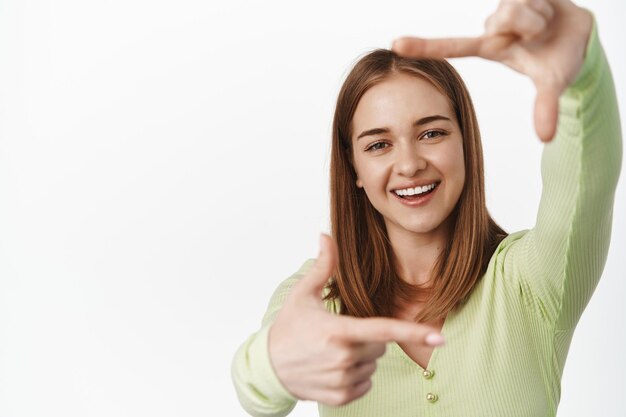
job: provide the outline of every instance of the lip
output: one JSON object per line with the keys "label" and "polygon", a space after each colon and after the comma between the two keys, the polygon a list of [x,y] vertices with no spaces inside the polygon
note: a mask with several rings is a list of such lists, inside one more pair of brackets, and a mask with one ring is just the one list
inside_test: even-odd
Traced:
{"label": "lip", "polygon": [[391,192],[394,192],[396,190],[400,190],[410,188],[416,188],[414,187],[429,185],[435,183],[437,184],[437,187],[441,182],[441,180],[421,180],[423,181],[418,181],[405,184],[391,189]]}
{"label": "lip", "polygon": [[[401,203],[407,206],[412,207],[417,207],[425,205],[430,201],[440,188],[440,182],[437,182],[438,185],[434,188],[434,190],[425,196],[410,200],[402,198],[393,191],[390,191],[396,199]],[[432,182],[424,184],[425,185],[432,184]],[[406,187],[409,188],[411,187]]]}

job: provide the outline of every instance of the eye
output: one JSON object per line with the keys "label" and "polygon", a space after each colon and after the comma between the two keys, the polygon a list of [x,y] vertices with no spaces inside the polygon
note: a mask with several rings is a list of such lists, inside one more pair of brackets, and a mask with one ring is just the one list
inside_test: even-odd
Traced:
{"label": "eye", "polygon": [[[377,150],[381,150],[386,148],[387,143],[383,142],[375,142],[367,148],[366,147],[365,151]],[[384,148],[383,146],[384,144]]]}
{"label": "eye", "polygon": [[448,135],[446,134],[448,133],[443,131],[437,130],[432,130],[425,132],[423,136],[421,137],[428,139],[434,139],[440,136]]}

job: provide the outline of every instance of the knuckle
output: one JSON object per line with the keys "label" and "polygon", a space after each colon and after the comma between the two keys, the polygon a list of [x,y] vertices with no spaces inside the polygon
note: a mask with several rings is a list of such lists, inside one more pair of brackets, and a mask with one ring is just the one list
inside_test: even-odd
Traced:
{"label": "knuckle", "polygon": [[545,19],[541,18],[540,17],[537,21],[536,28],[538,32],[541,31],[545,30],[547,27],[547,22]]}
{"label": "knuckle", "polygon": [[534,37],[542,33],[546,28],[545,22],[544,24],[543,22],[537,24],[529,30],[529,37]]}
{"label": "knuckle", "polygon": [[340,389],[342,390],[337,390],[332,397],[332,399],[333,405],[338,406],[344,405],[350,402],[352,398],[351,399],[351,394],[350,390],[346,389]]}
{"label": "knuckle", "polygon": [[371,379],[368,379],[365,383],[363,389],[363,393],[360,395],[364,395],[368,392],[369,392],[372,387],[372,383]]}
{"label": "knuckle", "polygon": [[335,392],[334,391],[329,393],[323,398],[322,402],[327,405],[330,406],[336,407],[340,405],[341,405],[338,400],[338,398]]}
{"label": "knuckle", "polygon": [[379,357],[383,356],[386,352],[386,344],[381,344],[379,348],[378,354],[378,358]]}
{"label": "knuckle", "polygon": [[336,346],[341,343],[343,337],[343,333],[340,327],[335,325],[334,321],[328,321],[323,325],[322,332],[321,341],[323,345],[327,347],[332,346]]}
{"label": "knuckle", "polygon": [[355,355],[351,350],[347,349],[342,349],[336,356],[335,361],[335,365],[339,368],[345,369],[355,364],[356,360]]}
{"label": "knuckle", "polygon": [[365,365],[360,369],[358,377],[361,379],[370,378],[375,372],[377,368],[377,365],[375,361],[374,361]]}
{"label": "knuckle", "polygon": [[321,344],[325,347],[331,346],[336,344],[338,340],[338,334],[332,331],[323,331],[323,333],[320,339]]}
{"label": "knuckle", "polygon": [[513,6],[509,6],[511,7],[506,7],[503,11],[501,15],[503,22],[509,23],[515,21],[517,18],[518,12],[518,8]]}
{"label": "knuckle", "polygon": [[347,375],[343,372],[339,371],[341,372],[335,372],[332,377],[329,378],[329,386],[333,387],[337,389],[342,388],[347,386]]}

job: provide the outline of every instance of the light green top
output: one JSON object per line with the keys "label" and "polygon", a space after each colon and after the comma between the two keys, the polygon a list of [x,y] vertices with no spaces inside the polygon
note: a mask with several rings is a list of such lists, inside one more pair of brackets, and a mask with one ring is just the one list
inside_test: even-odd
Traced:
{"label": "light green top", "polygon": [[[364,396],[346,405],[338,407],[319,405],[320,416],[370,417],[478,417],[555,416],[560,397],[561,378],[571,340],[577,323],[595,289],[603,270],[610,240],[614,195],[621,166],[622,150],[620,122],[612,77],[598,37],[595,20],[583,67],[574,82],[561,97],[557,135],[552,142],[544,146],[541,165],[543,188],[536,224],[533,229],[513,233],[503,240],[491,258],[487,271],[463,307],[448,314],[442,330],[448,344],[434,349],[427,369],[433,374],[429,377],[396,343],[389,343],[385,354],[378,360],[370,391]],[[313,264],[314,260],[308,260],[299,271],[280,285],[273,295],[259,331],[251,336],[238,350],[232,363],[232,377],[242,406],[253,416],[286,416],[297,403],[278,380],[269,360],[267,345],[268,329],[291,287]],[[326,303],[329,310],[334,311],[336,306]]]}

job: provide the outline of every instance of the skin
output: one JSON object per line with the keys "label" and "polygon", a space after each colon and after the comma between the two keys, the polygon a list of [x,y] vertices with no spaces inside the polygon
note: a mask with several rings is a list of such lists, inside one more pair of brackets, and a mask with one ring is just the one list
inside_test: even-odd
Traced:
{"label": "skin", "polygon": [[[364,189],[370,202],[384,218],[391,244],[398,261],[402,277],[409,282],[419,284],[428,281],[432,265],[449,236],[449,216],[459,199],[465,180],[465,171],[463,155],[463,140],[459,126],[448,99],[431,84],[422,78],[405,74],[395,74],[389,78],[369,89],[359,101],[352,122],[353,165],[358,177],[357,186]],[[400,201],[391,190],[403,188],[411,182],[441,181],[427,205],[409,208]],[[439,114],[450,120],[436,120],[414,127],[414,121]],[[360,137],[361,133],[376,128],[387,128],[389,132]]]}
{"label": "skin", "polygon": [[[399,319],[374,318],[363,319],[334,315],[327,312],[321,299],[322,289],[335,270],[337,261],[337,246],[330,237],[322,234],[320,244],[320,253],[314,267],[294,285],[269,330],[268,348],[271,365],[282,385],[296,398],[315,401],[333,406],[346,404],[366,394],[371,387],[371,377],[376,368],[376,360],[385,353],[385,343],[393,341],[423,348],[443,344],[443,339],[435,337],[431,340],[433,328]],[[575,78],[581,68],[593,21],[590,13],[567,0],[504,0],[487,20],[485,35],[474,38],[436,39],[401,38],[394,43],[393,50],[402,55],[416,57],[449,57],[476,56],[500,62],[531,78],[537,89],[535,112],[535,126],[539,137],[547,142],[554,136],[558,114],[558,97]],[[365,171],[360,172],[362,184],[379,206],[387,212],[397,236],[421,236],[435,242],[442,224],[439,220],[445,218],[445,210],[451,206],[446,202],[438,201],[441,212],[426,212],[419,218],[411,212],[402,211],[384,201],[380,180],[394,186],[390,180],[408,175],[441,175],[448,188],[446,198],[453,200],[453,190],[460,182],[442,160],[427,159],[421,143],[414,142],[411,149],[405,118],[378,121],[388,123],[395,122],[395,148],[389,153],[396,162],[394,170],[371,179]],[[420,280],[419,270],[426,271],[424,264],[411,266],[406,259],[403,263]],[[403,247],[419,240],[410,238],[395,238],[401,254]],[[397,156],[398,146],[414,151]],[[422,362],[427,362],[431,352],[425,351]]]}

